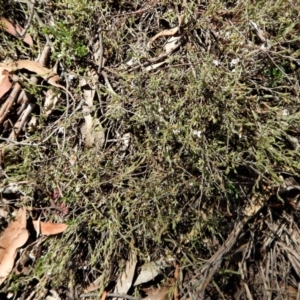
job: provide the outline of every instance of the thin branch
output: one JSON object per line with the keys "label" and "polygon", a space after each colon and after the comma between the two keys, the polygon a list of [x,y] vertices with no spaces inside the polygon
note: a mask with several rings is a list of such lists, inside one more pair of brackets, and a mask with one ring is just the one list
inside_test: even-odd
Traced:
{"label": "thin branch", "polygon": [[31,9],[29,18],[28,19],[27,23],[22,34],[21,33],[20,37],[22,40],[25,36],[29,28],[32,23],[33,18],[35,13],[35,2],[36,1],[32,0],[33,1],[27,0],[28,8],[30,8]]}
{"label": "thin branch", "polygon": [[0,140],[5,141],[9,143],[10,143],[18,145],[27,146],[40,146],[40,143],[37,144],[33,143],[20,142],[7,138],[0,137]]}
{"label": "thin branch", "polygon": [[100,74],[102,70],[103,58],[103,50],[104,52],[103,43],[103,39],[101,26],[99,30],[99,34],[100,50],[99,59],[98,74]]}
{"label": "thin branch", "polygon": [[[130,300],[141,300],[141,298],[137,298],[126,294],[110,293],[107,293],[106,296],[107,297],[113,298],[112,297],[122,298]],[[80,298],[86,298],[99,296],[99,294],[95,293],[87,293],[89,294],[84,294],[80,295]]]}

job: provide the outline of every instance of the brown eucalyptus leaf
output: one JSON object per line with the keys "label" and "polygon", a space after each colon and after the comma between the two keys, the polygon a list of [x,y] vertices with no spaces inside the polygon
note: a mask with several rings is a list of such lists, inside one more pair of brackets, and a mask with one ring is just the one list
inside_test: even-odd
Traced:
{"label": "brown eucalyptus leaf", "polygon": [[8,92],[11,88],[12,84],[9,79],[9,72],[6,70],[2,70],[4,69],[0,70],[1,74],[0,75],[0,98]]}
{"label": "brown eucalyptus leaf", "polygon": [[145,298],[142,299],[144,300],[168,300],[173,299],[168,296],[170,292],[170,287],[164,287],[164,286],[157,289],[149,289],[145,292],[147,292],[147,297]]}
{"label": "brown eucalyptus leaf", "polygon": [[2,72],[2,70],[6,70],[12,74],[13,73],[18,70],[25,69],[31,72],[35,73],[41,77],[51,85],[55,87],[59,88],[65,91],[72,98],[74,102],[76,101],[71,93],[63,86],[57,83],[58,82],[60,78],[58,74],[49,69],[45,67],[40,63],[35,61],[25,60],[20,60],[14,62],[0,63],[0,72]]}
{"label": "brown eucalyptus leaf", "polygon": [[[0,17],[0,24],[1,24],[0,28],[2,28],[7,32],[18,38],[24,31],[24,29],[18,25],[14,25],[4,17]],[[31,37],[27,32],[22,40],[30,46],[33,46],[33,41]]]}
{"label": "brown eucalyptus leaf", "polygon": [[63,223],[58,223],[42,222],[38,220],[34,220],[33,223],[34,229],[35,227],[36,232],[40,232],[43,235],[52,235],[59,234],[63,232],[67,229],[68,225]]}
{"label": "brown eucalyptus leaf", "polygon": [[29,234],[26,228],[27,221],[26,214],[26,209],[21,207],[18,211],[14,220],[10,222],[7,228],[5,229],[0,238],[0,284],[2,284],[5,280],[13,268],[15,259],[17,254],[17,249],[23,246],[26,242],[28,240]]}

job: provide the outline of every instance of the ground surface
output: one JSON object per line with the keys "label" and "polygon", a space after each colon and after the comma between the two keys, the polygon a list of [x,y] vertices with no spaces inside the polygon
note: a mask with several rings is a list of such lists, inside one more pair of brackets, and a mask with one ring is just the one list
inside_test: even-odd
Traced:
{"label": "ground surface", "polygon": [[[84,290],[97,279],[97,289],[89,299],[105,299],[104,291],[112,292],[132,252],[138,259],[135,278],[143,265],[150,261],[164,261],[164,274],[149,283],[148,287],[156,288],[179,271],[174,290],[179,291],[179,299],[298,299],[300,291],[300,239],[298,201],[300,191],[299,126],[300,2],[287,0],[269,1],[130,1],[60,0],[56,1],[38,1],[33,8],[29,1],[3,1],[0,10],[3,17],[27,30],[35,44],[31,46],[1,30],[0,62],[39,59],[49,68],[54,68],[69,93],[42,80],[32,82],[28,70],[17,70],[20,84],[27,97],[14,102],[7,113],[0,109],[1,161],[1,196],[3,207],[10,213],[18,207],[26,207],[31,219],[69,224],[64,234],[45,239],[32,237],[40,245],[35,263],[29,262],[29,274],[12,274],[2,286],[3,296],[10,292],[22,299],[44,299],[54,289],[61,299],[75,299],[88,293]],[[137,298],[145,295],[139,284],[125,293]],[[8,100],[8,93],[1,98],[1,108]],[[8,219],[2,217],[2,230],[7,226]]]}

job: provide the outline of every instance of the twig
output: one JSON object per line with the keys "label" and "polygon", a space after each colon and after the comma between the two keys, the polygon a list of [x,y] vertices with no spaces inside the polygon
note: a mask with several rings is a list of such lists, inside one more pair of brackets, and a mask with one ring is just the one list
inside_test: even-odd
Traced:
{"label": "twig", "polygon": [[38,58],[37,61],[41,63],[42,65],[46,66],[48,63],[50,58],[51,52],[51,47],[49,45],[45,45],[45,47],[44,47],[42,52]]}
{"label": "twig", "polygon": [[[107,292],[106,297],[110,297],[110,298],[114,297],[127,299],[130,300],[141,300],[141,298],[137,298],[126,294],[110,293],[108,293]],[[85,298],[98,296],[98,294],[96,293],[87,293],[89,294],[84,294],[80,295],[80,298]]]}
{"label": "twig", "polygon": [[[14,126],[15,131],[14,129],[11,134],[16,134],[13,136],[18,137],[22,130],[24,125],[29,118],[32,111],[35,105],[32,102],[33,95],[26,93],[23,89],[19,96],[17,102],[18,104],[22,103],[22,104],[18,112],[19,117],[20,116]],[[39,62],[43,65],[47,64],[49,59],[51,50],[50,46],[46,45],[43,50],[40,56],[37,60]],[[30,81],[31,83],[36,84],[39,82],[39,78],[35,76],[31,76]]]}
{"label": "twig", "polygon": [[174,300],[179,300],[178,283],[179,285],[180,276],[179,271],[180,273],[179,268],[179,264],[176,262],[174,262],[174,267],[175,269],[174,273],[175,285],[174,294],[173,296]]}
{"label": "twig", "polygon": [[246,264],[246,262],[238,262],[239,270],[241,275],[242,283],[244,287],[246,294],[247,299],[249,300],[253,300],[253,298],[251,294],[250,290],[247,283],[247,278],[246,278],[243,266],[247,265]]}
{"label": "twig", "polygon": [[102,71],[101,74],[102,75],[107,86],[107,88],[111,93],[112,94],[118,97],[118,95],[113,89],[108,79],[108,77],[106,73],[107,72]]}
{"label": "twig", "polygon": [[116,297],[123,298],[131,300],[141,300],[141,298],[138,298],[124,294],[113,293],[109,293],[108,292],[107,297]]}
{"label": "twig", "polygon": [[[40,18],[35,9],[32,9],[33,13],[33,14],[35,18],[38,22],[40,26],[45,27],[45,25],[41,19]],[[33,3],[30,2],[30,0],[27,0],[27,5],[29,10],[32,7],[30,6],[34,6],[35,2],[35,0],[33,0]],[[45,34],[46,40],[46,44],[49,45],[51,44],[48,34]]]}
{"label": "twig", "polygon": [[222,297],[223,300],[225,300],[225,298],[221,290],[215,281],[213,281],[213,284],[216,289],[221,297]]}
{"label": "twig", "polygon": [[20,36],[20,38],[24,38],[32,22],[35,11],[35,0],[29,1],[31,0],[27,0],[28,8],[31,8],[30,15],[28,19],[28,20],[23,32]]}
{"label": "twig", "polygon": [[[103,68],[104,70],[109,72],[113,74],[117,77],[122,78],[126,77],[119,72],[121,71],[116,71],[108,67],[104,66]],[[125,72],[125,69],[124,70]]]}
{"label": "twig", "polygon": [[137,63],[139,64],[134,65],[127,69],[127,72],[131,72],[135,70],[138,70],[139,68],[143,68],[155,63],[156,63],[163,60],[168,57],[176,50],[180,47],[182,43],[180,42],[178,42],[170,52],[162,53],[159,56],[149,59],[145,62],[141,64]]}
{"label": "twig", "polygon": [[34,295],[35,297],[36,291],[32,291],[30,295],[26,298],[26,300],[30,300],[33,299]]}
{"label": "twig", "polygon": [[261,196],[254,195],[251,200],[248,206],[246,206],[243,212],[244,218],[240,220],[230,234],[224,243],[218,250],[201,268],[200,272],[203,276],[199,286],[197,286],[197,291],[200,299],[204,299],[204,294],[207,286],[219,268],[224,258],[231,250],[239,238],[243,228],[258,212],[265,204],[265,202],[269,199],[270,195],[268,194]]}
{"label": "twig", "polygon": [[[66,107],[64,115],[65,115],[65,118],[68,118],[69,111],[70,105],[70,100],[69,93],[66,93]],[[66,84],[66,89],[69,90],[70,84],[69,85],[69,80],[65,74],[64,76]],[[64,66],[62,66],[63,68],[64,70]]]}
{"label": "twig", "polygon": [[103,58],[103,50],[104,52],[103,45],[103,41],[102,30],[100,26],[99,31],[99,36],[100,50],[99,59],[98,74],[100,74],[102,70]]}
{"label": "twig", "polygon": [[34,108],[35,108],[36,104],[32,103],[29,103],[27,107],[24,111],[23,113],[17,122],[14,126],[12,133],[13,132],[15,131],[16,137],[20,134],[25,124]]}
{"label": "twig", "polygon": [[16,83],[13,89],[8,98],[1,108],[0,113],[0,126],[4,122],[6,118],[10,111],[10,110],[17,99],[18,96],[21,90],[21,85],[18,83]]}
{"label": "twig", "polygon": [[20,142],[7,138],[0,137],[0,140],[5,141],[9,143],[10,143],[18,145],[27,146],[40,146],[40,143],[37,144],[33,143]]}
{"label": "twig", "polygon": [[240,234],[245,225],[246,224],[247,224],[251,217],[246,217],[238,223],[225,242],[219,249],[202,267],[200,273],[204,275],[201,281],[199,286],[197,287],[197,291],[199,295],[200,299],[204,299],[204,293],[206,289],[207,285],[208,285],[212,278],[219,268],[222,262],[224,257],[232,248],[236,242],[239,237]]}

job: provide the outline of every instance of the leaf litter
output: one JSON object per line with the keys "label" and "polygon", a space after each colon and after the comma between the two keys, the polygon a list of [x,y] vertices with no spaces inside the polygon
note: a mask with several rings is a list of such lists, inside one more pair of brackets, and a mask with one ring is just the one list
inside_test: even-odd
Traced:
{"label": "leaf litter", "polygon": [[[0,237],[0,285],[4,282],[12,270],[14,266],[16,257],[18,253],[18,249],[25,245],[29,237],[29,233],[27,229],[27,212],[25,208],[20,208],[16,213],[14,218],[3,232]],[[63,232],[67,229],[68,225],[61,223],[51,223],[47,222],[33,221],[34,229],[39,233],[46,236],[59,234]]]}
{"label": "leaf litter", "polygon": [[4,231],[0,237],[0,284],[2,284],[10,273],[14,265],[15,259],[17,255],[17,250],[25,244],[28,240],[29,234],[26,228],[27,224],[27,216],[26,209],[22,208],[17,211],[14,221],[13,219],[8,226]]}
{"label": "leaf litter", "polygon": [[[14,62],[10,62],[0,63],[0,72],[5,75],[0,76],[0,93],[2,98],[8,92],[12,85],[9,76],[16,80],[16,76],[14,73],[18,70],[24,69],[37,74],[38,76],[46,81],[53,86],[63,90],[75,101],[73,95],[63,86],[57,83],[60,78],[57,73],[52,71],[44,66],[46,62],[50,48],[46,46],[40,56],[40,62],[28,60],[21,60]],[[18,119],[13,126],[13,130],[9,136],[9,140],[16,140],[21,133],[28,122],[36,106],[31,99],[33,98],[29,93],[25,93],[20,83],[19,82],[15,82],[12,90],[7,99],[5,99],[0,111],[0,125],[12,121],[8,118],[11,116],[11,110],[16,104],[20,104],[21,106],[18,112]],[[48,116],[52,113],[59,99],[58,96],[56,97],[53,92],[47,92],[45,103],[42,111]],[[32,77],[31,82],[36,85],[38,81],[37,77]]]}
{"label": "leaf litter", "polygon": [[47,116],[49,116],[55,108],[58,101],[59,101],[59,97],[52,89],[48,89],[45,96],[45,101],[43,107],[42,113],[43,113]]}
{"label": "leaf litter", "polygon": [[165,263],[164,262],[162,259],[155,262],[149,262],[147,263],[142,266],[139,274],[133,285],[135,286],[148,282],[152,280],[158,275],[161,273],[164,268]]}
{"label": "leaf litter", "polygon": [[63,86],[57,83],[60,79],[59,75],[56,73],[45,67],[40,63],[35,61],[25,60],[21,60],[13,62],[1,63],[0,64],[0,70],[5,70],[11,73],[12,74],[16,71],[18,70],[25,69],[36,74],[41,77],[52,86],[59,88],[63,90],[75,101],[75,100],[72,94]]}
{"label": "leaf litter", "polygon": [[38,220],[33,220],[33,225],[37,233],[48,236],[49,235],[54,235],[62,233],[68,228],[68,225],[67,225],[63,223],[58,223],[42,222]]}
{"label": "leaf litter", "polygon": [[[14,25],[4,17],[0,17],[0,28],[4,30],[9,33],[18,38],[23,35],[24,29],[17,24],[18,25]],[[23,38],[23,41],[32,47],[33,45],[33,41],[31,36],[30,36],[27,32]]]}
{"label": "leaf litter", "polygon": [[[125,269],[120,275],[117,281],[116,286],[114,290],[114,293],[125,294],[128,292],[132,285],[132,283],[135,273],[135,271],[137,263],[137,256],[135,251],[132,251],[130,255],[129,259],[126,264]],[[121,298],[114,298],[115,300]]]}
{"label": "leaf litter", "polygon": [[[80,128],[81,132],[84,142],[85,148],[89,149],[94,147],[99,150],[104,145],[105,139],[105,131],[97,117],[93,117],[91,113],[95,112],[94,99],[96,92],[95,88],[92,87],[93,84],[88,84],[86,79],[82,78],[80,84],[83,91],[83,95],[85,102],[82,109],[84,114],[84,122]],[[92,81],[95,82],[95,78],[96,74],[90,73],[92,76]]]}
{"label": "leaf litter", "polygon": [[12,84],[9,79],[9,72],[6,70],[2,69],[1,71],[0,80],[0,98],[1,98],[11,89],[12,85]]}

